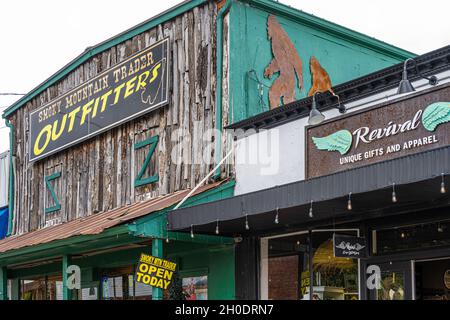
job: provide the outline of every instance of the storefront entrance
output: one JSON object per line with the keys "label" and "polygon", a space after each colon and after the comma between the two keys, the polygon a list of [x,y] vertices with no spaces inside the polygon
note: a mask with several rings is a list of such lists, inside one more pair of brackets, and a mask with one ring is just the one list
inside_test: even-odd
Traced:
{"label": "storefront entrance", "polygon": [[[367,274],[367,297],[372,300],[450,300],[450,221],[446,219],[433,219],[432,212],[421,212],[428,220],[418,221],[407,225],[394,222],[384,227],[377,224],[378,228],[372,231],[372,250],[370,259],[363,262],[362,268]],[[374,275],[375,268],[379,268],[380,283],[378,288],[370,288],[369,277]],[[372,267],[371,271],[367,273],[368,267]],[[414,217],[409,216],[412,221]]]}
{"label": "storefront entrance", "polygon": [[415,300],[450,300],[450,257],[446,259],[442,259],[421,261],[415,261]]}
{"label": "storefront entrance", "polygon": [[370,300],[410,300],[413,298],[412,285],[412,262],[389,262],[387,263],[378,264],[381,273],[380,276],[380,285],[378,289],[370,290]]}
{"label": "storefront entrance", "polygon": [[360,300],[359,273],[359,260],[346,258],[335,258],[333,250],[333,236],[337,234],[341,235],[358,236],[360,232],[356,229],[347,229],[343,230],[315,230],[271,237],[261,239],[261,300]]}

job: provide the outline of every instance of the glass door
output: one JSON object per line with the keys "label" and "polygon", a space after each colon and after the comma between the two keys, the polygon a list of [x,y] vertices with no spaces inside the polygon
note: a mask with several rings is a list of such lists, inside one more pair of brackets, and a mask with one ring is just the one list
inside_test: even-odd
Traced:
{"label": "glass door", "polygon": [[412,300],[413,296],[412,289],[412,265],[410,261],[405,262],[391,262],[379,264],[378,265],[380,269],[380,282],[378,288],[369,290],[371,300]]}
{"label": "glass door", "polygon": [[339,258],[334,257],[333,244],[333,236],[336,234],[354,236],[359,236],[359,230],[355,229],[336,230],[332,229],[316,230],[274,236],[261,239],[261,261],[260,270],[261,300],[359,300],[359,261],[355,259]]}

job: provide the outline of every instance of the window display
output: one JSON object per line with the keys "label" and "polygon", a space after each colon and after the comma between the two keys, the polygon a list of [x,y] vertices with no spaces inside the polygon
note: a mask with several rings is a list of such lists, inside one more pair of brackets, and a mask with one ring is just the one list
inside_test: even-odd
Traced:
{"label": "window display", "polygon": [[[344,235],[357,236],[357,230],[344,231],[338,230],[336,231],[323,231],[303,232],[296,234],[263,239],[261,241],[261,298],[272,300],[310,300],[311,279],[313,290],[312,300],[359,300],[359,283],[358,260],[349,258],[334,258],[333,243],[333,234],[338,233]],[[309,260],[312,255],[312,261]],[[311,277],[311,268],[313,272]]]}
{"label": "window display", "polygon": [[197,277],[187,277],[182,279],[182,283],[183,293],[187,300],[208,300],[208,276],[199,276]]}

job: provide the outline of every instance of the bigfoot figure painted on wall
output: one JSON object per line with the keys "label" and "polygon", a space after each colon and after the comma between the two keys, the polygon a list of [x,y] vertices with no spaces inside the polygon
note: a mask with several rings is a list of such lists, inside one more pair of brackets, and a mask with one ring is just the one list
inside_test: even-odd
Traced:
{"label": "bigfoot figure painted on wall", "polygon": [[265,70],[264,75],[267,78],[271,79],[274,73],[279,72],[279,76],[274,82],[269,92],[270,109],[274,109],[283,104],[287,104],[295,101],[296,75],[298,79],[298,87],[301,91],[303,88],[302,61],[292,42],[277,20],[275,16],[269,14],[268,21],[268,37],[272,44],[273,59]]}

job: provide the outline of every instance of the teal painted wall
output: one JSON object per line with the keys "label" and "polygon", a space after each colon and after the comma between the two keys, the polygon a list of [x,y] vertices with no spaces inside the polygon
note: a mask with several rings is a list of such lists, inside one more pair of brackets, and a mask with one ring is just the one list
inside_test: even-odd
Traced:
{"label": "teal painted wall", "polygon": [[[207,273],[208,277],[208,300],[235,300],[235,261],[234,246],[221,246],[208,248],[203,245],[197,245],[177,243],[173,246],[167,246],[168,255],[168,259],[173,261],[177,260],[180,272],[183,277],[190,276],[198,276]],[[196,251],[195,247],[199,248]]]}
{"label": "teal painted wall", "polygon": [[[236,1],[230,9],[230,117],[232,123],[248,118],[262,112],[269,110],[268,89],[277,77],[276,73],[270,81],[263,77],[264,71],[272,59],[272,49],[267,33],[267,26],[268,12]],[[297,19],[299,22],[294,21],[292,16],[282,15],[273,13],[294,44],[303,63],[304,91],[297,90],[296,98],[300,99],[306,97],[311,87],[311,77],[309,63],[311,56],[315,56],[328,73],[334,86],[403,61],[403,57],[399,56],[399,52],[404,58],[412,56],[412,54],[381,42],[376,44],[383,48],[384,52],[379,52],[351,41],[338,37],[334,34],[311,27]],[[264,92],[262,100],[259,97],[258,82],[253,79],[257,77],[263,84]],[[291,11],[300,16],[307,16],[311,19],[321,20],[317,18],[293,9],[284,9]],[[375,40],[355,32],[358,39],[366,39],[373,42]],[[252,76],[247,75],[250,70],[256,71]],[[386,54],[386,50],[392,50],[392,55]],[[325,20],[324,23],[331,24]]]}

